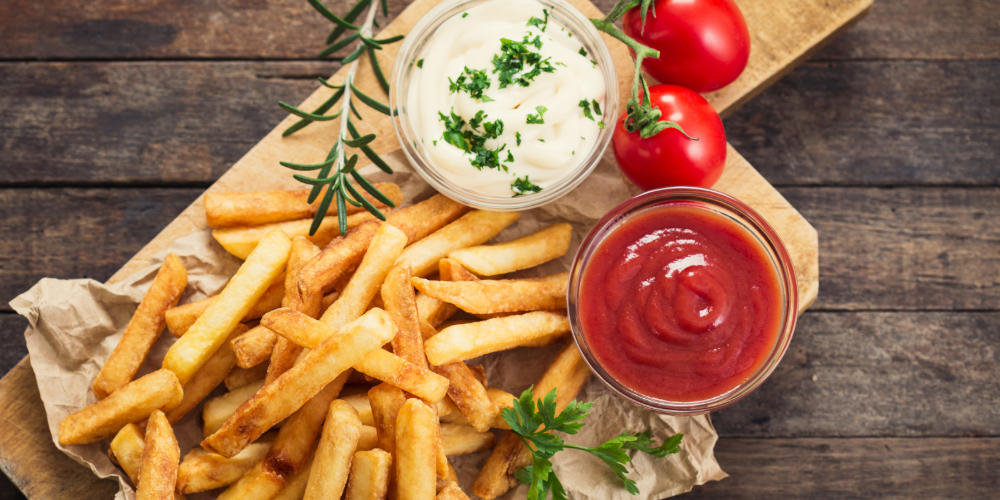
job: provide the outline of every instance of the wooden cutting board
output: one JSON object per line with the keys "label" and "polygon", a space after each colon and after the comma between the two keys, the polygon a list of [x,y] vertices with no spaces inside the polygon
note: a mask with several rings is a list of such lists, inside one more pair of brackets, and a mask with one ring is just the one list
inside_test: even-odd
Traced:
{"label": "wooden cutting board", "polygon": [[[752,38],[751,58],[745,71],[737,81],[723,89],[705,96],[724,117],[784,75],[869,12],[874,0],[736,0],[745,16]],[[0,449],[0,467],[30,499],[62,500],[107,499],[118,489],[114,482],[98,480],[88,469],[70,460],[54,447],[28,356],[0,381]],[[818,243],[816,230],[730,145],[725,172],[714,188],[739,198],[760,212],[780,234],[791,256],[798,281],[800,312],[809,307],[818,294]],[[207,191],[243,191],[300,186],[277,161],[313,163],[325,157],[330,138],[335,136],[340,120],[317,123],[286,139],[279,134],[295,120],[291,117],[282,122],[215,183]],[[201,196],[117,272],[108,282],[118,281],[146,265],[150,256],[168,246],[175,239],[206,227]],[[379,139],[371,145],[380,154],[399,149],[389,118],[358,105],[364,119],[357,123],[362,133],[377,132]],[[416,0],[379,34],[379,38],[407,33],[417,20],[441,0]],[[622,103],[630,93],[633,67],[624,45],[604,36],[617,64]],[[360,64],[355,84],[369,95],[384,96],[367,64]],[[300,106],[304,109],[313,109],[333,92],[322,86]],[[604,15],[588,0],[567,0],[591,18]],[[389,69],[400,44],[393,44],[380,54],[381,67]],[[331,79],[338,84],[345,79],[346,67]]]}

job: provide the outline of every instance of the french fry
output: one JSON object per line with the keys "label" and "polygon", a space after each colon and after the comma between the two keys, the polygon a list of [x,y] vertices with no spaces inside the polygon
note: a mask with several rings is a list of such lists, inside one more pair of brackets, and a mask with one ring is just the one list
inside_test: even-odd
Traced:
{"label": "french fry", "polygon": [[[214,353],[198,371],[183,387],[183,398],[180,404],[166,412],[166,417],[171,424],[176,423],[214,390],[228,375],[235,365],[235,357],[227,342],[219,350]],[[246,332],[249,328],[239,323],[228,338],[232,339]]]}
{"label": "french fry", "polygon": [[215,433],[235,412],[243,403],[251,397],[263,387],[264,383],[263,379],[245,386],[207,401],[203,407],[202,415],[204,436],[207,437]]}
{"label": "french fry", "polygon": [[149,417],[146,429],[136,496],[136,500],[173,500],[178,470],[180,451],[171,426],[166,417],[161,411],[155,409]]}
{"label": "french fry", "polygon": [[[472,492],[485,500],[492,500],[520,483],[513,474],[532,462],[531,452],[514,432],[506,432],[500,440],[475,481]],[[561,350],[535,386],[534,392],[540,401],[552,388],[557,388],[556,399],[556,413],[561,412],[577,395],[589,376],[590,371],[575,344],[571,343]]]}
{"label": "french fry", "polygon": [[469,208],[454,201],[440,194],[436,194],[428,199],[405,208],[397,210],[387,216],[387,222],[399,228],[405,233],[410,244],[422,239],[468,212]]}
{"label": "french fry", "polygon": [[[371,377],[396,386],[434,404],[445,396],[448,384],[447,379],[409,362],[382,349],[377,349],[368,352],[352,366],[357,370]],[[337,336],[332,329],[323,322],[313,320],[302,314],[282,308],[267,314],[262,320],[262,324],[298,345],[312,349],[323,343],[332,336]],[[374,309],[364,315],[371,314],[371,311],[379,311],[385,314],[381,309]]]}
{"label": "french fry", "polygon": [[530,311],[548,309],[564,309],[566,305],[566,293],[568,285],[568,273],[561,273],[564,279],[557,281],[498,280],[463,281],[457,282],[435,281],[414,277],[411,282],[420,291],[433,298],[453,304],[467,312],[475,314],[491,314]]}
{"label": "french fry", "polygon": [[[486,390],[492,403],[497,407],[500,412],[494,419],[490,426],[492,428],[509,430],[511,428],[503,418],[502,413],[503,408],[514,408],[512,403],[514,396],[504,391],[490,386]],[[460,424],[469,424],[468,419],[460,412],[456,406],[453,411],[440,417],[441,423]],[[446,398],[444,401],[454,405],[450,398]]]}
{"label": "french fry", "polygon": [[397,466],[395,467],[397,500],[417,500],[434,499],[436,490],[436,470],[437,452],[436,447],[427,445],[438,439],[438,423],[433,411],[419,399],[408,399],[400,409],[396,424],[396,447],[394,455]]}
{"label": "french fry", "polygon": [[490,399],[486,389],[468,366],[463,362],[460,361],[432,367],[434,372],[447,378],[450,384],[447,391],[449,397],[477,431],[484,432],[488,431],[493,421],[499,414],[499,410]]}
{"label": "french fry", "polygon": [[357,412],[347,401],[335,400],[329,405],[329,410],[317,448],[307,487],[304,496],[304,500],[339,499],[344,492],[360,436],[362,424]]}
{"label": "french fry", "polygon": [[484,388],[488,388],[488,384],[487,377],[485,370],[482,365],[466,365],[472,373],[475,378],[480,382]]}
{"label": "french fry", "polygon": [[269,363],[265,362],[247,369],[235,366],[225,378],[224,382],[229,392],[243,387],[254,382],[264,380]]}
{"label": "french fry", "polygon": [[346,491],[345,500],[384,500],[388,493],[389,481],[392,459],[392,455],[382,449],[372,449],[374,450],[356,452],[351,466],[350,475]]}
{"label": "french fry", "polygon": [[291,243],[287,236],[279,231],[272,231],[262,240],[260,245],[254,250],[220,294],[218,298],[192,326],[168,351],[163,362],[163,367],[174,372],[182,383],[186,383],[206,361],[224,342],[227,336],[276,279],[286,264]]}
{"label": "french fry", "polygon": [[277,496],[287,485],[286,481],[281,477],[266,469],[266,458],[258,462],[237,481],[219,495],[216,500],[269,500]]}
{"label": "french fry", "polygon": [[274,438],[274,433],[267,433],[231,459],[207,451],[199,447],[195,448],[185,455],[179,466],[177,480],[176,491],[183,494],[200,492],[231,485],[237,481],[257,463],[263,459],[268,451]]}
{"label": "french fry", "polygon": [[322,322],[331,327],[337,329],[359,317],[365,310],[379,290],[389,271],[406,244],[406,237],[400,229],[388,224],[382,224],[377,229],[364,256],[350,280],[337,299],[323,314]]}
{"label": "french fry", "polygon": [[436,488],[438,494],[451,483],[455,483],[457,484],[459,480],[456,472],[453,466],[449,462],[448,469],[448,475],[444,478],[437,477]]}
{"label": "french fry", "polygon": [[378,436],[375,427],[371,425],[362,425],[361,432],[357,447],[357,451],[365,451],[378,448]]}
{"label": "french fry", "polygon": [[[212,230],[212,237],[230,254],[244,260],[270,230],[280,230],[291,238],[302,237],[306,238],[312,243],[320,247],[326,246],[334,239],[340,235],[339,228],[339,222],[337,217],[328,217],[322,221],[318,229],[313,235],[309,234],[313,219],[304,219],[244,227],[231,227]],[[376,220],[375,216],[367,212],[351,214],[347,218],[347,230],[352,229],[365,222]],[[384,214],[390,213],[390,209],[382,209]]]}
{"label": "french fry", "polygon": [[413,288],[410,282],[411,274],[410,266],[408,261],[404,260],[397,263],[388,273],[381,288],[381,295],[385,304],[385,310],[391,316],[399,331],[392,341],[393,354],[416,365],[424,368],[428,367],[423,345],[423,338],[421,334],[419,319]]}
{"label": "french fry", "polygon": [[372,426],[375,424],[372,415],[372,409],[368,395],[365,393],[359,393],[339,398],[352,405],[358,413],[361,421],[363,425]]}
{"label": "french fry", "polygon": [[[207,193],[204,199],[207,219],[209,227],[252,226],[275,222],[311,218],[319,208],[319,199],[310,204],[308,200],[311,189],[300,190],[245,192]],[[393,183],[378,183],[374,186],[397,205],[402,202],[401,188]],[[365,198],[377,207],[386,207],[365,191]],[[365,211],[362,207],[347,206],[348,214]],[[331,204],[326,214],[337,214],[336,204]]]}
{"label": "french fry", "polygon": [[180,404],[183,397],[182,387],[176,376],[168,370],[159,370],[134,380],[120,388],[107,397],[78,411],[67,416],[60,422],[58,436],[61,445],[89,444],[114,437],[122,427],[130,423],[140,422],[146,419],[156,410],[168,410]]}
{"label": "french fry", "polygon": [[[218,299],[218,294],[198,301],[167,309],[165,316],[168,331],[176,338],[183,336],[204,312]],[[281,302],[285,292],[283,275],[279,275],[275,280],[241,320],[243,322],[259,319],[262,315],[271,310],[281,307]]]}
{"label": "french fry", "polygon": [[[112,461],[119,465],[129,478],[134,486],[138,485],[143,450],[145,446],[143,429],[138,424],[128,424],[120,430],[110,444],[108,454]],[[174,500],[184,500],[185,496],[175,493]]]}
{"label": "french fry", "polygon": [[[319,253],[320,249],[303,237],[293,238],[286,271],[286,292],[281,306],[295,310],[314,318],[319,316],[320,302],[313,301],[308,304],[303,302],[298,285],[301,272],[309,260]],[[268,371],[265,380],[265,384],[271,383],[295,364],[304,349],[283,338],[279,338],[273,348]]]}
{"label": "french fry", "polygon": [[480,278],[476,275],[451,258],[444,258],[439,261],[439,277],[441,281],[451,281],[455,282],[462,281],[478,281]]}
{"label": "french fry", "polygon": [[438,500],[469,500],[468,496],[463,492],[456,482],[449,482],[447,486],[440,490],[436,498]]}
{"label": "french fry", "polygon": [[156,340],[159,338],[165,324],[164,315],[165,311],[175,306],[187,284],[187,272],[179,257],[171,252],[165,259],[148,291],[139,304],[117,345],[93,382],[92,389],[97,399],[102,399],[119,388],[130,382],[138,371]]}
{"label": "french fry", "polygon": [[458,311],[457,306],[435,299],[421,292],[417,292],[415,296],[415,300],[420,319],[422,321],[433,327],[436,327],[446,321]]}
{"label": "french fry", "polygon": [[371,242],[382,223],[378,221],[368,221],[347,232],[345,236],[335,238],[301,270],[299,280],[299,292],[302,302],[310,309],[312,303],[321,303],[323,295],[343,276],[360,263],[368,250]]}
{"label": "french fry", "polygon": [[232,349],[236,357],[236,365],[242,368],[251,368],[269,360],[278,337],[275,333],[263,326],[256,326],[230,343]]}
{"label": "french fry", "polygon": [[469,425],[459,424],[440,424],[441,432],[445,455],[449,457],[467,454],[491,448],[496,444],[496,438],[494,434],[488,431],[478,431]]}
{"label": "french fry", "polygon": [[527,236],[501,244],[479,246],[456,250],[449,253],[448,257],[453,259],[472,272],[482,276],[494,276],[530,268],[560,257],[567,253],[571,239],[572,227],[566,223],[557,223]]}
{"label": "french fry", "polygon": [[376,309],[367,313],[318,345],[300,362],[272,383],[268,384],[241,406],[233,416],[214,434],[204,440],[201,446],[225,456],[233,456],[268,429],[298,409],[330,382],[364,357],[367,353],[375,350],[384,352],[379,348],[395,335],[396,329],[387,313]]}
{"label": "french fry", "polygon": [[410,260],[413,276],[425,276],[437,269],[439,260],[455,250],[481,244],[491,239],[517,220],[521,214],[514,212],[491,212],[475,210],[470,212],[437,231],[409,246],[399,258]]}
{"label": "french fry", "polygon": [[379,443],[378,447],[392,454],[395,454],[395,431],[396,421],[399,412],[406,400],[405,394],[399,388],[383,383],[369,390],[368,394],[370,401],[375,429],[376,429]]}
{"label": "french fry", "polygon": [[526,342],[542,337],[564,333],[570,330],[569,321],[564,311],[537,311],[518,315],[492,319],[474,323],[452,326],[443,330],[425,342],[425,348],[429,363],[437,366],[448,363],[470,359],[493,352],[501,351],[522,345]]}
{"label": "french fry", "polygon": [[306,463],[301,468],[286,479],[285,486],[269,500],[302,500],[311,470],[314,455],[310,455]]}

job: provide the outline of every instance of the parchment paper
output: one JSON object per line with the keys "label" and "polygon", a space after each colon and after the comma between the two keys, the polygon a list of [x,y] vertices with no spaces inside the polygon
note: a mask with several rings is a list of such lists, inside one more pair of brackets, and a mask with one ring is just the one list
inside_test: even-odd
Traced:
{"label": "parchment paper", "polygon": [[[89,386],[121,336],[125,327],[167,253],[175,252],[188,268],[189,284],[180,302],[185,303],[218,293],[242,262],[226,253],[212,238],[208,229],[180,238],[155,257],[152,265],[109,287],[92,280],[61,280],[45,278],[10,303],[13,308],[30,321],[25,337],[54,442],[58,448],[102,478],[115,477],[122,488],[115,500],[132,500],[135,494],[129,480],[107,457],[107,443],[64,447],[57,443],[58,423],[66,416],[96,401]],[[568,437],[568,442],[593,446],[628,430],[639,431],[651,428],[657,442],[679,431],[685,435],[680,453],[660,460],[638,452],[629,465],[631,478],[637,481],[641,495],[629,495],[603,463],[588,454],[571,450],[555,455],[554,468],[572,498],[654,500],[686,492],[696,485],[726,477],[714,458],[713,449],[718,437],[707,415],[696,417],[668,417],[641,410],[619,399],[592,377],[576,399],[595,403],[586,425],[578,435]],[[609,152],[593,174],[576,190],[553,203],[524,213],[518,222],[495,238],[500,242],[526,235],[554,222],[568,221],[574,228],[570,251],[563,258],[518,274],[536,277],[568,270],[580,241],[599,218],[630,196],[630,188],[616,168]],[[539,379],[560,346],[525,348],[488,355],[471,362],[484,364],[490,384],[517,395]],[[362,170],[371,180],[397,182],[403,189],[405,205],[430,197],[435,191],[414,173],[400,151],[382,156],[397,172],[390,177],[369,166]],[[174,426],[183,455],[201,442],[200,405]],[[472,483],[491,451],[451,458],[465,491],[471,493]],[[164,331],[139,375],[158,369],[174,337]],[[524,485],[501,498],[524,498]],[[209,494],[187,495],[192,500],[212,498]]]}

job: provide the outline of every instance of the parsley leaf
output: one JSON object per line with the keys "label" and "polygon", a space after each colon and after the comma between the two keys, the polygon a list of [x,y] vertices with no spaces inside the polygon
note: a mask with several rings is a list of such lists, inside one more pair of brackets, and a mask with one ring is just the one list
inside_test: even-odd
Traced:
{"label": "parsley leaf", "polygon": [[[450,144],[472,155],[469,162],[480,171],[484,168],[508,170],[507,166],[501,164],[499,154],[506,148],[506,144],[494,149],[486,148],[485,144],[488,139],[496,139],[502,134],[504,127],[503,121],[498,119],[492,122],[485,121],[488,115],[480,109],[468,122],[468,129],[464,128],[466,123],[461,117],[452,111],[449,116],[439,111],[439,120],[444,124],[445,128],[443,139]],[[477,132],[482,126],[482,133]]]}
{"label": "parsley leaf", "polygon": [[452,111],[449,117],[439,111],[439,120],[444,123],[445,129],[442,138],[447,142],[460,149],[468,151],[469,147],[465,139],[462,131],[465,121],[458,115]]}
{"label": "parsley leaf", "polygon": [[540,31],[545,32],[549,16],[548,10],[543,8],[544,20],[531,16],[526,26],[533,26],[538,27]]}
{"label": "parsley leaf", "polygon": [[482,102],[494,102],[495,100],[486,95],[483,95],[481,99]]}
{"label": "parsley leaf", "polygon": [[[501,54],[494,54],[492,62],[494,68],[493,73],[498,75],[498,88],[502,89],[514,84],[526,87],[539,75],[543,72],[551,73],[555,71],[555,67],[549,62],[551,58],[542,59],[541,53],[529,50],[528,46],[533,46],[537,49],[541,49],[542,43],[538,35],[532,41],[527,34],[521,42],[516,41],[501,37]],[[530,66],[530,70],[524,71]]]}
{"label": "parsley leaf", "polygon": [[[515,182],[511,184],[511,188],[514,193],[513,197],[517,197],[533,193],[541,192],[542,188],[529,181],[529,176],[526,175],[523,179],[517,177]],[[562,451],[561,440],[550,434],[540,434],[547,437],[537,437],[541,441],[549,443],[551,447],[546,449],[552,452],[544,451],[542,447],[538,447],[538,452],[543,454],[550,453],[546,456],[552,456],[556,451]],[[503,408],[503,418],[510,424],[512,420],[508,416],[508,411],[518,416],[511,415],[511,418],[516,419],[520,417],[521,413],[517,413],[509,408]],[[534,434],[534,431],[523,433],[519,431],[514,431],[523,437],[526,434]],[[532,409],[529,413],[534,413],[534,400],[530,401]],[[519,400],[513,400],[514,404],[517,405]],[[533,429],[537,431],[538,427],[537,424]],[[533,440],[537,447],[539,443]],[[530,425],[524,429],[531,428]],[[525,392],[532,396],[528,391]],[[521,395],[523,400],[524,394]]]}
{"label": "parsley leaf", "polygon": [[464,91],[468,92],[471,97],[479,99],[483,97],[483,90],[490,88],[490,80],[485,70],[472,70],[467,67],[464,67],[463,73],[458,76],[456,80],[449,79],[449,93]]}
{"label": "parsley leaf", "polygon": [[538,115],[528,114],[526,118],[526,124],[544,124],[543,114],[547,111],[546,107],[540,105],[535,108],[538,113]]}
{"label": "parsley leaf", "polygon": [[592,99],[593,108],[595,113],[600,116],[602,113],[599,104],[596,100],[597,99]]}
{"label": "parsley leaf", "polygon": [[595,119],[590,108],[590,101],[583,99],[577,105],[582,108],[585,117],[595,121]]}
{"label": "parsley leaf", "polygon": [[417,66],[418,68],[422,68],[423,66],[424,59],[422,57],[419,61],[418,59]]}
{"label": "parsley leaf", "polygon": [[521,135],[519,132],[515,132],[516,142],[517,146],[520,146],[521,144]]}
{"label": "parsley leaf", "polygon": [[508,154],[506,160],[505,158],[504,162],[513,162],[515,161],[511,151],[509,150],[508,149]]}
{"label": "parsley leaf", "polygon": [[588,57],[588,53],[583,46],[582,48],[582,45],[578,53],[584,57]]}
{"label": "parsley leaf", "polygon": [[[627,477],[628,469],[624,466],[632,460],[627,450],[636,450],[661,458],[677,452],[683,435],[677,434],[667,439],[659,447],[653,444],[651,431],[635,434],[626,432],[596,447],[586,447],[568,444],[550,432],[554,431],[575,435],[584,425],[583,421],[593,404],[573,401],[560,413],[556,413],[556,388],[552,390],[536,403],[532,388],[528,388],[518,399],[513,400],[512,408],[502,409],[502,417],[529,448],[532,454],[532,464],[514,475],[521,483],[529,485],[528,500],[545,500],[551,491],[554,500],[566,499],[565,490],[553,472],[551,459],[554,454],[567,448],[588,452],[603,461],[622,481],[626,491],[634,495],[639,493],[636,482]],[[523,180],[518,178],[512,186],[518,196],[525,193],[524,189],[528,185],[533,186],[526,176]]]}
{"label": "parsley leaf", "polygon": [[468,16],[469,15],[466,11],[465,13],[463,13],[461,17],[464,18]]}

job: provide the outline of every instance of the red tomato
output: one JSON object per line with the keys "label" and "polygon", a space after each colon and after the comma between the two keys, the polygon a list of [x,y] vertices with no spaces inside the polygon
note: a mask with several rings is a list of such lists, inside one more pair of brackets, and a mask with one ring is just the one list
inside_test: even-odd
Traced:
{"label": "red tomato", "polygon": [[728,85],[740,75],[746,66],[750,52],[750,36],[744,17],[736,4],[731,0],[656,0],[647,13],[645,27],[643,27],[638,6],[625,13],[622,21],[625,34],[660,52],[660,59],[645,58],[642,65],[649,74],[662,83],[680,85],[699,92],[713,91]]}
{"label": "red tomato", "polygon": [[643,139],[638,131],[629,133],[624,127],[625,113],[620,116],[616,123],[612,139],[614,153],[619,166],[629,179],[645,190],[671,186],[686,186],[711,187],[720,177],[725,165],[727,146],[725,133],[720,116],[703,97],[690,89],[674,85],[655,85],[650,87],[651,105],[659,108],[662,113],[660,120],[677,122],[689,136],[698,140],[687,139],[678,129],[666,129],[647,139]]}

